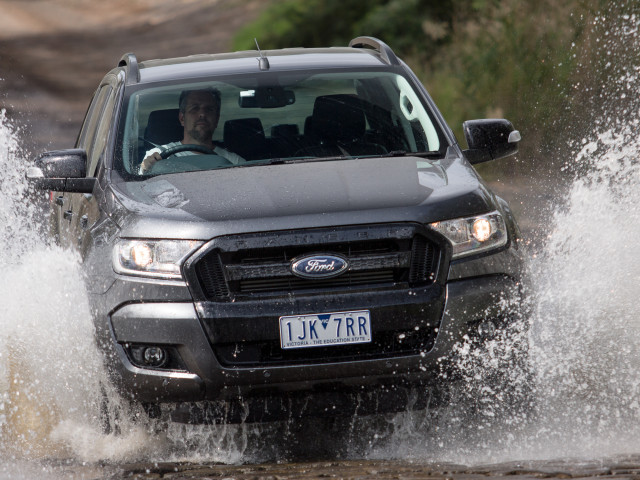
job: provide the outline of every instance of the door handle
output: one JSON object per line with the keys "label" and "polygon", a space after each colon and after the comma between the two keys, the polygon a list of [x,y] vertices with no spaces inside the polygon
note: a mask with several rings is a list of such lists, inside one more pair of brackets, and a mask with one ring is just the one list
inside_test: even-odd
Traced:
{"label": "door handle", "polygon": [[80,218],[79,222],[80,226],[83,230],[86,230],[88,225],[88,216],[86,215],[82,215]]}
{"label": "door handle", "polygon": [[55,204],[59,206],[63,206],[64,201],[64,197],[61,195],[60,195],[55,198]]}
{"label": "door handle", "polygon": [[63,213],[63,218],[66,220],[71,221],[71,220],[73,216],[73,212],[70,210],[68,210]]}

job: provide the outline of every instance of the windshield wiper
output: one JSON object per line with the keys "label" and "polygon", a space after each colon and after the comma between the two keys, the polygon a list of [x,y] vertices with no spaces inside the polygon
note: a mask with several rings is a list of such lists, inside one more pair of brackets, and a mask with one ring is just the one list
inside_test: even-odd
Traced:
{"label": "windshield wiper", "polygon": [[348,155],[337,155],[339,156],[317,157],[305,157],[293,159],[289,159],[286,163],[299,163],[319,161],[347,160],[359,158],[360,157]]}
{"label": "windshield wiper", "polygon": [[403,150],[395,150],[379,156],[382,157],[392,157],[411,156],[431,158],[439,158],[443,156],[443,153],[439,151],[415,152],[410,152]]}
{"label": "windshield wiper", "polygon": [[236,167],[245,167],[271,165],[291,164],[313,162],[320,162],[342,160],[350,160],[368,158],[379,158],[396,157],[411,156],[431,158],[440,158],[444,155],[439,151],[419,152],[409,152],[402,150],[398,150],[377,155],[344,155],[321,157],[312,157],[314,156],[292,158],[288,157],[282,158],[277,158],[249,161],[245,163],[234,165]]}
{"label": "windshield wiper", "polygon": [[234,165],[237,167],[242,167],[259,166],[270,165],[289,164],[309,162],[340,160],[344,160],[356,158],[351,156],[334,156],[330,157],[316,157],[280,158],[276,158],[252,161],[249,161],[245,163]]}
{"label": "windshield wiper", "polygon": [[420,157],[431,158],[441,158],[445,156],[444,152],[438,151],[429,151],[425,152],[418,152],[410,153],[409,155]]}

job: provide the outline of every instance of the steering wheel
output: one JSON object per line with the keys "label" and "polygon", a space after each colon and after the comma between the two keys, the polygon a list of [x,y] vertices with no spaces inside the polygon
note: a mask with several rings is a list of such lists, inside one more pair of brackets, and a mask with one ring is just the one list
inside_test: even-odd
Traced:
{"label": "steering wheel", "polygon": [[181,144],[169,148],[161,152],[160,155],[162,159],[166,159],[171,156],[179,152],[186,151],[195,151],[200,152],[205,154],[216,155],[213,149],[201,145],[193,144]]}

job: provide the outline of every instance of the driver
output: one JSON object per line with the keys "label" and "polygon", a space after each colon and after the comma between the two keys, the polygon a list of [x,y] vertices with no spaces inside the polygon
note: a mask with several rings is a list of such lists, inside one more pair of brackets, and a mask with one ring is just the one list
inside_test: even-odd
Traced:
{"label": "driver", "polygon": [[[179,103],[179,120],[184,129],[183,141],[170,143],[150,150],[145,153],[145,157],[139,168],[139,174],[147,174],[156,162],[162,160],[160,155],[162,151],[175,146],[187,144],[195,144],[209,148],[216,154],[225,158],[232,163],[237,164],[245,161],[243,158],[214,144],[212,140],[212,136],[218,124],[220,115],[221,97],[219,90],[211,88],[198,90],[186,90],[181,93]],[[185,156],[200,152],[182,151],[174,154],[174,156]]]}

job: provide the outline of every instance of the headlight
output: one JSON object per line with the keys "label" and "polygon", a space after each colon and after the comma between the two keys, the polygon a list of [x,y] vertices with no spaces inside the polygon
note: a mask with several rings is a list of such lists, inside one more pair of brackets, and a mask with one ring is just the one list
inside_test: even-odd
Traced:
{"label": "headlight", "polygon": [[113,265],[115,272],[123,274],[168,279],[181,279],[180,266],[186,257],[203,243],[199,241],[181,240],[129,240],[119,240],[114,248],[113,253]]}
{"label": "headlight", "polygon": [[498,211],[487,214],[464,218],[431,223],[429,226],[445,236],[452,243],[453,249],[453,259],[458,258],[504,246],[507,242],[508,237],[504,220]]}

